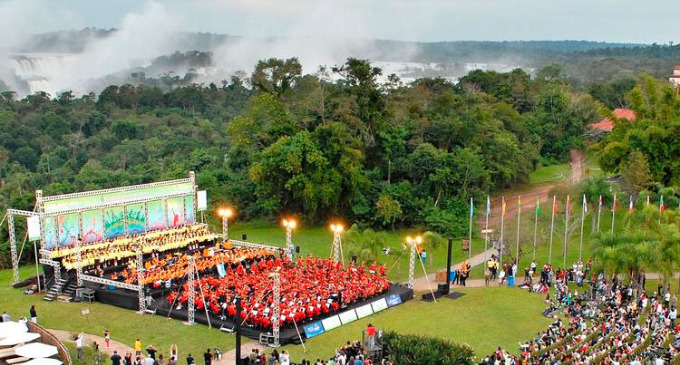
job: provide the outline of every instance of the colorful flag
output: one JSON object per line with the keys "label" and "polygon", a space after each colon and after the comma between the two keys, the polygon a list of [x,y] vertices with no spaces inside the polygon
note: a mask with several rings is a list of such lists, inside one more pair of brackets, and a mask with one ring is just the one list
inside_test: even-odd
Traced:
{"label": "colorful flag", "polygon": [[489,215],[490,215],[491,211],[491,207],[490,198],[491,197],[487,196],[486,209],[486,214]]}
{"label": "colorful flag", "polygon": [[522,206],[521,201],[521,196],[522,195],[518,196],[518,209],[521,209],[521,204]]}
{"label": "colorful flag", "polygon": [[598,210],[598,212],[602,212],[603,208],[603,200],[601,194],[599,197]]}
{"label": "colorful flag", "polygon": [[558,200],[554,199],[553,204],[553,215],[557,214],[558,212],[558,208],[557,201]]}
{"label": "colorful flag", "polygon": [[570,195],[567,195],[567,198],[565,210],[565,215],[568,211],[569,214],[571,212],[571,208]]}
{"label": "colorful flag", "polygon": [[615,212],[616,210],[616,208],[617,196],[615,192],[613,199],[612,212]]}
{"label": "colorful flag", "polygon": [[646,205],[649,206],[650,204],[650,197],[651,196],[647,195],[646,200]]}
{"label": "colorful flag", "polygon": [[665,211],[665,207],[663,199],[663,195],[661,195],[660,200],[659,210],[662,214]]}
{"label": "colorful flag", "polygon": [[507,205],[503,197],[502,206],[502,215],[505,216],[506,214]]}
{"label": "colorful flag", "polygon": [[540,200],[537,196],[536,210],[536,214],[537,216],[541,214]]}
{"label": "colorful flag", "polygon": [[588,214],[588,209],[587,202],[585,194],[583,196],[583,205],[584,213]]}
{"label": "colorful flag", "polygon": [[631,213],[635,211],[635,208],[633,198],[631,194],[629,197],[629,213]]}
{"label": "colorful flag", "polygon": [[474,215],[474,205],[473,198],[470,198],[470,217],[473,217]]}

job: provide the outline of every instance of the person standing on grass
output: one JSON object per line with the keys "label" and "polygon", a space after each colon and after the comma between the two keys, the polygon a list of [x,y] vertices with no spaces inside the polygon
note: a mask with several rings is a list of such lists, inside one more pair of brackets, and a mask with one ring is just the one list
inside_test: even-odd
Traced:
{"label": "person standing on grass", "polygon": [[213,356],[212,355],[209,348],[208,348],[204,354],[204,361],[205,365],[211,365]]}
{"label": "person standing on grass", "polygon": [[77,352],[77,359],[82,360],[84,357],[84,333],[79,333],[75,341],[76,348]]}
{"label": "person standing on grass", "polygon": [[139,338],[138,337],[134,343],[134,349],[136,353],[136,356],[140,356],[141,354],[142,348],[142,344]]}
{"label": "person standing on grass", "polygon": [[111,357],[111,361],[112,365],[121,365],[121,356],[119,355],[118,354],[116,350],[114,350],[113,354]]}
{"label": "person standing on grass", "polygon": [[191,353],[189,353],[186,359],[187,365],[191,365],[195,364],[194,358],[192,357]]}
{"label": "person standing on grass", "polygon": [[108,329],[104,331],[104,338],[106,345],[107,349],[111,348],[110,347],[110,334]]}
{"label": "person standing on grass", "polygon": [[2,318],[2,322],[10,322],[11,320],[11,316],[4,311],[3,310]]}
{"label": "person standing on grass", "polygon": [[35,305],[32,305],[29,311],[30,315],[31,322],[35,323],[37,324],[38,322],[37,317],[37,313],[35,307]]}

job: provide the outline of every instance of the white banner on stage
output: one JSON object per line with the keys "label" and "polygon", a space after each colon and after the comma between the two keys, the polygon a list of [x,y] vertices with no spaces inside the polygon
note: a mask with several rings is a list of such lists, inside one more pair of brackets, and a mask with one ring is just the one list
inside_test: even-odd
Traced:
{"label": "white banner on stage", "polygon": [[27,222],[28,236],[29,241],[36,241],[41,239],[41,234],[40,217],[38,216],[31,216],[27,218]]}
{"label": "white banner on stage", "polygon": [[197,210],[200,211],[206,211],[207,209],[207,191],[203,190],[201,191],[197,191]]}

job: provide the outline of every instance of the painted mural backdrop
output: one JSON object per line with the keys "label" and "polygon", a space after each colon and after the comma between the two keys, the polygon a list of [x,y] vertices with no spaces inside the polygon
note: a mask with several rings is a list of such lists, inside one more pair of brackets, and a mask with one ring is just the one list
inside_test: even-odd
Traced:
{"label": "painted mural backdrop", "polygon": [[178,182],[165,185],[151,187],[141,186],[125,191],[120,191],[108,192],[105,190],[92,195],[73,197],[68,197],[68,195],[63,198],[52,200],[47,197],[43,205],[46,214],[57,213],[65,210],[84,209],[105,205],[123,205],[128,202],[137,201],[144,199],[162,198],[165,196],[183,194],[191,195],[193,192],[193,185],[189,182]]}
{"label": "painted mural backdrop", "polygon": [[163,205],[163,201],[154,201],[148,202],[148,218],[149,220],[148,225],[150,230],[157,229],[161,229],[166,227],[166,221],[164,213]]}
{"label": "painted mural backdrop", "polygon": [[196,217],[194,203],[194,197],[191,195],[185,197],[185,203],[186,221],[189,223],[195,223],[196,221]]}
{"label": "painted mural backdrop", "polygon": [[57,247],[57,232],[56,217],[47,217],[43,219],[43,226],[45,230],[45,240],[44,244],[46,249],[53,249]]}
{"label": "painted mural backdrop", "polygon": [[128,229],[128,234],[139,234],[145,232],[145,215],[144,206],[143,202],[138,204],[133,204],[126,207],[127,211],[127,215],[128,223],[127,221]]}
{"label": "painted mural backdrop", "polygon": [[104,240],[104,222],[101,210],[90,210],[82,213],[83,231],[83,242],[88,243]]}
{"label": "painted mural backdrop", "polygon": [[79,237],[80,231],[79,233],[78,214],[76,213],[69,213],[71,214],[61,215],[57,216],[57,224],[59,228],[58,231],[59,246],[67,246],[73,244],[73,237]]}
{"label": "painted mural backdrop", "polygon": [[104,210],[104,216],[105,238],[113,238],[125,235],[124,226],[124,211],[123,207],[112,207]]}
{"label": "painted mural backdrop", "polygon": [[167,205],[168,209],[167,214],[169,225],[173,227],[185,224],[184,211],[185,208],[184,203],[184,199],[181,197],[178,198],[172,198],[167,200]]}

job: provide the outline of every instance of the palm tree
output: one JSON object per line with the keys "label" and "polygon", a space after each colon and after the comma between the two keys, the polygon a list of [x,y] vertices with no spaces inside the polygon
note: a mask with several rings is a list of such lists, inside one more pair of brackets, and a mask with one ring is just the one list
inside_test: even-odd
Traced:
{"label": "palm tree", "polygon": [[386,239],[384,232],[376,232],[370,229],[362,230],[355,224],[346,232],[345,241],[349,248],[349,253],[353,256],[355,256],[363,262],[372,262],[377,260],[379,254],[385,246]]}

